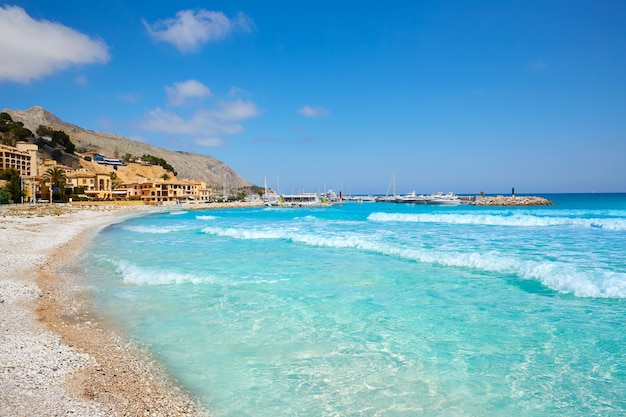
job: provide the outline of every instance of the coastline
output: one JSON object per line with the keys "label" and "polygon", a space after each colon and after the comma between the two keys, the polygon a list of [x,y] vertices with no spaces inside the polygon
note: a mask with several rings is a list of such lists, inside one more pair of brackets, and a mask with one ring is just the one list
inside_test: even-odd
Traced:
{"label": "coastline", "polygon": [[182,389],[150,355],[119,332],[94,319],[89,309],[90,293],[72,281],[72,277],[60,271],[71,263],[98,231],[107,226],[133,216],[150,214],[162,209],[149,206],[120,206],[78,207],[53,205],[45,207],[27,206],[0,211],[0,250],[3,254],[0,264],[0,387],[0,414],[7,417],[28,415],[47,416],[69,415],[84,416],[203,416],[208,415],[193,397]]}

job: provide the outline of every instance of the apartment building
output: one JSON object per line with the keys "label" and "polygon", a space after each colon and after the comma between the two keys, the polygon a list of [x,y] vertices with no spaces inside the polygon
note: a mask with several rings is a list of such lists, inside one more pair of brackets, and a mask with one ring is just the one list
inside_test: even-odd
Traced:
{"label": "apartment building", "polygon": [[84,190],[84,194],[94,199],[111,199],[113,195],[112,185],[112,181],[109,173],[103,172],[99,173],[95,173],[84,170],[66,172],[67,186],[74,189],[81,188]]}
{"label": "apartment building", "polygon": [[178,203],[188,201],[197,201],[208,202],[212,194],[212,190],[206,187],[206,182],[199,180],[159,180],[155,181],[135,182],[122,184],[122,189],[127,189],[129,198],[140,198],[147,204]]}
{"label": "apartment building", "polygon": [[33,177],[38,175],[37,168],[37,145],[25,142],[18,142],[15,147],[0,145],[0,170],[14,169],[17,170],[21,177]]}

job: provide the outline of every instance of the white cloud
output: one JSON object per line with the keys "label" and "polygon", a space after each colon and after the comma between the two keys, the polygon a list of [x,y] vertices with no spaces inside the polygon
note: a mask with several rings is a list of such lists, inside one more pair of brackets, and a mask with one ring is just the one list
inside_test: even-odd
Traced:
{"label": "white cloud", "polygon": [[228,96],[231,97],[237,97],[242,96],[249,95],[249,92],[247,90],[237,87],[231,87],[228,92]]}
{"label": "white cloud", "polygon": [[14,6],[0,6],[0,51],[2,55],[0,62],[0,83],[4,80],[25,83],[42,77],[78,64],[107,63],[110,58],[107,45],[103,41],[93,39],[82,33],[58,23],[42,20],[34,20],[22,8]]}
{"label": "white cloud", "polygon": [[301,108],[298,112],[301,116],[312,118],[329,116],[330,112],[326,109],[322,107],[313,107],[306,105],[305,106]]}
{"label": "white cloud", "polygon": [[184,104],[188,99],[210,97],[212,96],[210,89],[200,82],[195,80],[189,80],[182,82],[176,83],[172,86],[165,87],[170,105],[177,106]]}
{"label": "white cloud", "polygon": [[175,18],[159,20],[153,25],[143,22],[148,32],[155,40],[169,43],[173,45],[181,52],[194,52],[207,42],[220,40],[236,31],[251,31],[252,21],[248,17],[241,13],[234,19],[230,19],[221,12],[199,9],[197,10],[182,10],[177,13]]}
{"label": "white cloud", "polygon": [[223,139],[219,138],[203,138],[201,139],[196,139],[195,138],[194,143],[200,146],[207,147],[218,147],[222,146],[226,143]]}
{"label": "white cloud", "polygon": [[190,117],[186,119],[173,112],[163,110],[159,108],[149,111],[140,126],[144,130],[156,133],[189,137],[197,144],[204,146],[221,146],[225,141],[225,137],[241,133],[245,130],[240,122],[249,118],[257,116],[259,112],[254,102],[237,100],[229,102],[221,101],[215,109],[200,109]]}

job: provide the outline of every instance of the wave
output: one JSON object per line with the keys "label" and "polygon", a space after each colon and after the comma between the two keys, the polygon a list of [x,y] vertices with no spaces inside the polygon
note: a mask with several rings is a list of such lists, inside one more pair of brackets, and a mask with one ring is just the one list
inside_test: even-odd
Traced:
{"label": "wave", "polygon": [[183,215],[188,213],[188,211],[182,210],[177,210],[175,211],[171,211],[169,214],[173,216],[178,215]]}
{"label": "wave", "polygon": [[213,220],[217,219],[217,216],[209,215],[198,215],[197,214],[196,219],[201,220]]}
{"label": "wave", "polygon": [[208,234],[236,239],[246,240],[269,239],[288,239],[293,232],[298,232],[294,228],[290,229],[270,229],[264,230],[252,229],[207,227],[201,230],[201,232]]}
{"label": "wave", "polygon": [[189,226],[183,225],[160,226],[144,225],[123,225],[122,229],[133,232],[137,233],[154,234],[162,234],[178,232],[192,230]]}
{"label": "wave", "polygon": [[279,239],[311,246],[359,250],[427,264],[472,269],[504,275],[514,275],[525,280],[536,280],[556,292],[569,293],[579,297],[618,298],[626,298],[626,274],[597,267],[583,271],[569,263],[547,260],[531,260],[512,257],[497,251],[483,253],[475,252],[466,252],[406,247],[379,240],[374,237],[357,234],[326,235],[309,233],[298,233],[294,230],[274,229],[260,230],[256,229],[224,229],[211,227],[201,230],[205,233],[237,239],[251,240],[260,239]]}
{"label": "wave", "polygon": [[192,274],[172,271],[168,271],[162,268],[152,268],[135,265],[126,261],[118,261],[116,268],[116,272],[121,276],[124,283],[140,286],[164,285],[199,284],[211,284],[218,283],[221,285],[229,285],[234,287],[253,284],[275,284],[288,280],[285,278],[268,278],[253,276],[243,280],[234,282],[223,279],[219,279],[210,275],[200,276]]}
{"label": "wave", "polygon": [[199,277],[194,275],[170,271],[161,269],[141,267],[130,263],[121,261],[117,266],[116,272],[122,276],[123,282],[136,285],[156,285],[179,284],[187,283],[198,284],[214,281],[212,277]]}
{"label": "wave", "polygon": [[388,254],[396,254],[404,258],[437,265],[475,269],[497,274],[514,275],[525,280],[537,280],[547,287],[557,292],[573,294],[578,297],[614,298],[626,298],[626,274],[600,268],[583,271],[569,263],[545,260],[533,261],[511,257],[495,252],[485,254],[481,253],[469,253],[415,250],[390,249]]}
{"label": "wave", "polygon": [[520,227],[535,227],[568,226],[587,228],[596,228],[613,231],[626,231],[626,218],[591,218],[569,217],[558,217],[540,216],[524,214],[501,215],[483,214],[414,214],[392,213],[377,212],[369,215],[368,220],[376,222],[438,223],[448,224],[471,225],[499,226]]}

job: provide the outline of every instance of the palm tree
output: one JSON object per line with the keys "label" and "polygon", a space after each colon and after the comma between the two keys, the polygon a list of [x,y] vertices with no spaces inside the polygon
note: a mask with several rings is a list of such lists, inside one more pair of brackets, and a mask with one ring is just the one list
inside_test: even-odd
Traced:
{"label": "palm tree", "polygon": [[[65,186],[67,179],[65,171],[55,166],[47,169],[43,175],[43,180],[48,183],[51,189],[55,191],[55,194],[59,194],[60,192]],[[51,202],[52,200],[52,194],[51,196]],[[55,190],[60,190],[58,192]]]}

